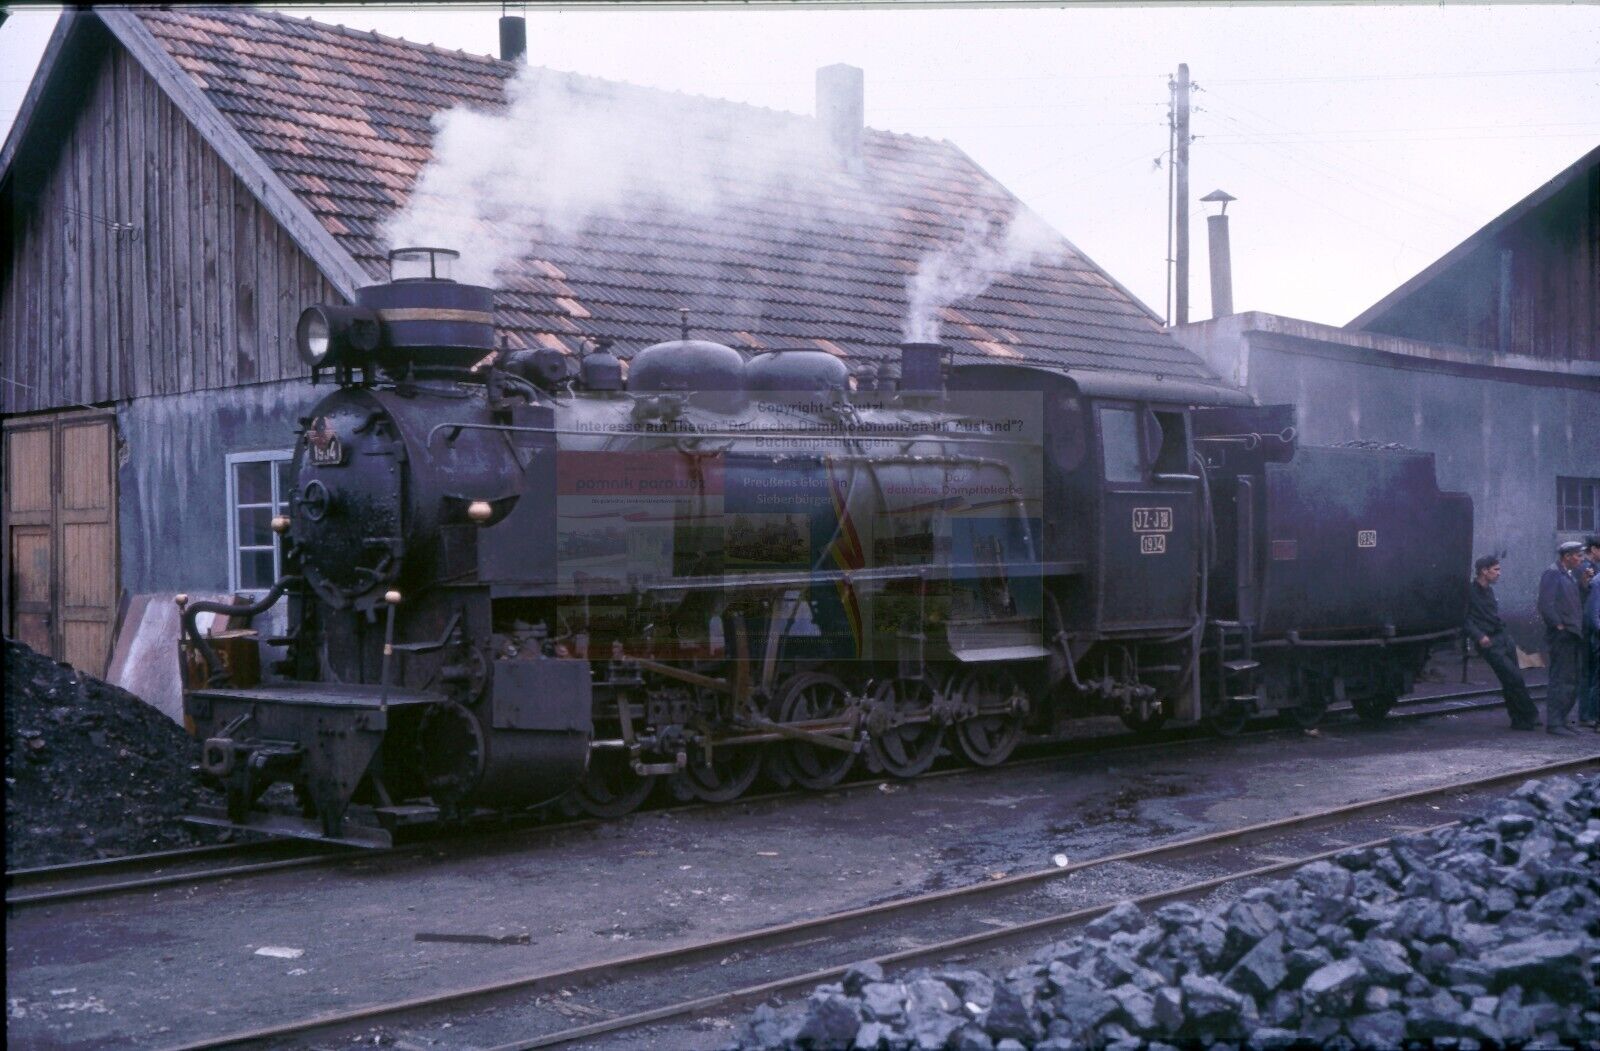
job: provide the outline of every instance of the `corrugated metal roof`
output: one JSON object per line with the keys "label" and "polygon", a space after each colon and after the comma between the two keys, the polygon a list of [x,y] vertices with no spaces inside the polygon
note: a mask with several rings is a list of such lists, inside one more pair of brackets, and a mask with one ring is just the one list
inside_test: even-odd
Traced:
{"label": "corrugated metal roof", "polygon": [[[908,281],[924,254],[959,240],[964,216],[1016,213],[1017,200],[951,143],[867,129],[859,171],[822,164],[805,178],[758,184],[708,215],[641,206],[625,221],[596,215],[574,230],[533,229],[526,253],[499,272],[496,318],[510,346],[580,346],[589,338],[612,338],[625,350],[677,336],[680,308],[690,308],[696,336],[747,348],[823,340],[853,357],[876,358],[900,341]],[[507,83],[523,66],[247,8],[137,8],[138,19],[343,248],[377,281],[387,277],[383,223],[404,207],[431,153],[433,116],[456,106],[504,109]],[[1209,378],[1201,360],[1169,337],[1136,299],[1055,234],[1047,261],[996,278],[987,289],[940,310],[942,337],[960,357]],[[676,130],[682,136],[738,134],[739,150],[761,151],[813,119],[739,104],[663,92],[538,69],[530,75],[561,79],[570,90],[673,99],[681,111],[704,115]],[[736,165],[717,177],[736,181],[747,174]]]}

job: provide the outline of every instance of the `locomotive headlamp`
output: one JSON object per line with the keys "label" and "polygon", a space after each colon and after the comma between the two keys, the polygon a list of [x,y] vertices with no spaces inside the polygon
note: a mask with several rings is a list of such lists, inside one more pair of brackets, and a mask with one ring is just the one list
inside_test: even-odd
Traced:
{"label": "locomotive headlamp", "polygon": [[377,349],[380,341],[379,319],[375,311],[362,307],[318,305],[307,308],[300,316],[296,336],[297,347],[304,361],[314,369],[338,366],[362,365],[364,357]]}

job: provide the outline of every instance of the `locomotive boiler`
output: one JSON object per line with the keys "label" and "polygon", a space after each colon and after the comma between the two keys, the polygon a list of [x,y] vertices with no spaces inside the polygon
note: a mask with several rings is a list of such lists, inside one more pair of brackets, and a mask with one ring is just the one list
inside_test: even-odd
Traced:
{"label": "locomotive boiler", "polygon": [[[1016,365],[953,366],[947,348],[911,343],[865,372],[820,349],[743,353],[687,333],[620,359],[603,346],[577,359],[555,349],[496,349],[490,290],[449,280],[447,250],[397,251],[392,281],[360,290],[355,305],[308,308],[296,337],[313,377],[335,385],[300,421],[288,515],[278,520],[287,574],[251,607],[195,602],[185,608],[186,714],[203,742],[203,775],[227,793],[221,824],[349,842],[384,843],[401,827],[552,801],[602,816],[627,813],[663,783],[683,798],[734,799],[760,777],[820,789],[840,782],[858,762],[895,777],[921,774],[947,751],[982,766],[1004,761],[1024,738],[1067,733],[1074,718],[1112,714],[1141,729],[1175,718],[1234,733],[1253,714],[1278,710],[1307,725],[1338,699],[1379,717],[1458,619],[1458,572],[1470,549],[1470,501],[1434,485],[1431,456],[1399,450],[1298,448],[1291,407],[1257,407],[1242,393],[1206,382]],[[198,614],[256,615],[284,601],[288,627],[265,682],[245,683],[198,625]],[[260,796],[275,783],[292,785],[300,815],[264,810]]]}

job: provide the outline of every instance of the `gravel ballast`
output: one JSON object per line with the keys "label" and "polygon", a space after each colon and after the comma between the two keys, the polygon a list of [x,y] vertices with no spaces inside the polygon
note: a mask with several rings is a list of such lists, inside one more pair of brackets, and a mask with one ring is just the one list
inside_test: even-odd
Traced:
{"label": "gravel ballast", "polygon": [[176,724],[134,695],[39,654],[8,638],[5,643],[5,717],[8,739],[5,776],[6,864],[8,869],[72,862],[189,846],[210,838],[190,830],[179,819],[196,805],[203,793],[190,766],[198,760],[198,745]]}
{"label": "gravel ballast", "polygon": [[1209,910],[1172,902],[1147,914],[1128,901],[1005,975],[958,969],[921,970],[888,977],[876,963],[858,964],[840,982],[819,986],[806,1001],[785,1008],[759,1007],[743,1026],[739,1048],[988,1049],[1241,1045],[1262,1048],[1296,1046],[1397,1047],[1406,1042],[1551,1046],[1600,1043],[1600,1002],[1593,985],[1600,960],[1600,778],[1531,780],[1485,815],[1427,834],[1398,839],[1383,847],[1350,850]]}

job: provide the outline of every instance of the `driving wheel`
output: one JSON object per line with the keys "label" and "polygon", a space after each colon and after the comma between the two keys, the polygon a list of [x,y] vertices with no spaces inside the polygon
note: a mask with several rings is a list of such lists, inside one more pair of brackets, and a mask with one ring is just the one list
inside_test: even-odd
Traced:
{"label": "driving wheel", "polygon": [[747,791],[757,778],[762,766],[762,749],[760,745],[741,745],[737,746],[715,746],[711,748],[709,762],[704,749],[695,749],[685,770],[675,777],[674,787],[686,790],[690,798],[711,802],[729,802]]}
{"label": "driving wheel", "polygon": [[[954,727],[954,740],[958,750],[967,761],[981,767],[997,766],[1007,760],[1023,738],[1026,706],[1013,710],[1021,692],[1014,677],[1007,671],[974,670],[966,675],[959,686],[966,706],[978,708],[978,714],[957,722]],[[1003,712],[985,711],[1006,703],[1008,710]]]}
{"label": "driving wheel", "polygon": [[573,800],[581,812],[598,818],[614,818],[623,816],[638,808],[648,797],[656,782],[655,775],[642,776],[634,771],[627,752],[619,748],[593,751],[585,776],[574,789]]}
{"label": "driving wheel", "polygon": [[873,756],[886,772],[896,777],[913,778],[927,771],[938,757],[943,731],[942,725],[930,718],[934,692],[933,687],[924,679],[899,678],[886,681],[876,691],[875,702],[888,709],[895,724],[872,735],[871,746]]}
{"label": "driving wheel", "polygon": [[[844,715],[848,706],[848,692],[843,682],[834,675],[802,671],[784,685],[777,707],[780,722],[794,724],[837,718]],[[840,783],[848,774],[855,760],[854,752],[790,739],[781,745],[784,768],[795,783],[816,790],[830,788]]]}

